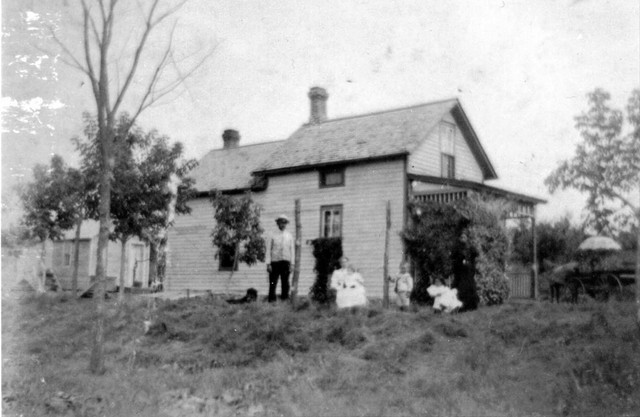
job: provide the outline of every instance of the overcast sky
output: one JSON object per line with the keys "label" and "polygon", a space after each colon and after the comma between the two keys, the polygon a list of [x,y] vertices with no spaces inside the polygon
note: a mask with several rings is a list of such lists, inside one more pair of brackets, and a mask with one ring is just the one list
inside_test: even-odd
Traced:
{"label": "overcast sky", "polygon": [[[550,196],[542,182],[560,160],[570,157],[579,138],[574,127],[574,116],[586,108],[586,93],[600,86],[613,94],[613,104],[623,108],[632,90],[640,86],[640,14],[638,0],[538,0],[398,1],[192,0],[178,14],[176,50],[182,54],[200,53],[215,45],[214,54],[188,82],[180,97],[145,112],[138,122],[146,129],[154,128],[185,144],[188,156],[199,157],[212,148],[222,146],[221,132],[228,127],[241,131],[241,145],[285,138],[308,119],[309,106],[306,94],[310,86],[320,85],[329,91],[328,108],[329,118],[405,106],[458,96],[501,179],[489,184],[547,199],[549,203],[539,207],[540,218],[550,219],[569,212],[578,220],[584,199],[572,192]],[[61,153],[69,161],[74,162],[70,138],[81,133],[83,110],[95,111],[90,90],[83,74],[55,60],[33,61],[41,53],[29,46],[35,44],[48,48],[29,28],[43,18],[57,23],[59,36],[73,44],[78,31],[71,18],[77,8],[72,0],[3,0],[3,105],[14,105],[42,97],[37,118],[29,119],[29,130],[5,125],[2,141],[3,204],[7,203],[6,190],[26,176],[35,162],[47,162],[53,152]],[[134,10],[129,10],[117,33],[124,40],[135,38]],[[166,40],[166,30],[152,41],[153,47],[161,47]],[[154,49],[145,57],[154,59]],[[22,53],[30,58],[15,58]]]}

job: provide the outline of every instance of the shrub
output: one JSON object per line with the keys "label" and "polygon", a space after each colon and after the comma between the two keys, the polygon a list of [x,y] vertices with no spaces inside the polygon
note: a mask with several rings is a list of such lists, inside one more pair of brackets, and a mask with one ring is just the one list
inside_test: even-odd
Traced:
{"label": "shrub", "polygon": [[411,207],[412,218],[411,225],[402,232],[402,236],[405,242],[408,253],[415,262],[418,271],[415,275],[415,282],[412,300],[421,303],[431,301],[425,289],[431,284],[431,279],[439,278],[446,279],[453,273],[452,255],[459,240],[459,236],[465,225],[466,221],[456,210],[454,206],[430,202],[414,203]]}
{"label": "shrub", "polygon": [[315,267],[316,279],[310,290],[310,296],[313,301],[323,304],[328,303],[331,299],[329,291],[329,280],[332,273],[338,266],[340,257],[342,257],[342,249],[341,238],[319,238],[312,241],[313,250],[313,254],[316,260]]}
{"label": "shrub", "polygon": [[508,281],[504,272],[508,245],[508,239],[501,221],[501,216],[510,209],[510,204],[502,200],[487,200],[475,195],[449,204],[432,202],[414,203],[411,207],[412,221],[402,234],[408,253],[417,263],[416,283],[413,298],[416,302],[424,302],[430,300],[425,290],[430,284],[431,278],[447,278],[454,274],[454,287],[458,288],[459,296],[465,305],[465,309],[474,309],[479,302],[485,305],[501,304],[508,296]]}
{"label": "shrub", "polygon": [[478,290],[478,295],[481,303],[488,306],[502,304],[509,297],[509,281],[504,269],[499,268],[494,264],[488,262],[481,257],[477,261],[477,271],[475,278]]}

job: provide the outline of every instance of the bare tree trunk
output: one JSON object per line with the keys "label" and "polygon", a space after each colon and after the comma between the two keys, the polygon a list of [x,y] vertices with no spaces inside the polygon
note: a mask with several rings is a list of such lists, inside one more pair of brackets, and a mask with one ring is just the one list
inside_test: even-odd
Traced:
{"label": "bare tree trunk", "polygon": [[239,261],[240,249],[240,243],[239,241],[235,243],[234,255],[234,259],[230,273],[229,277],[226,284],[225,292],[229,294],[229,287],[233,276],[236,269],[237,269]]}
{"label": "bare tree trunk", "polygon": [[639,207],[636,217],[638,221],[637,238],[636,258],[635,279],[636,288],[635,289],[635,297],[637,312],[636,322],[640,330],[640,209]]}
{"label": "bare tree trunk", "polygon": [[300,210],[301,212],[300,204],[300,200],[296,198],[295,203],[295,244],[294,267],[293,272],[292,283],[291,302],[293,307],[295,308],[297,299],[298,289],[298,284],[300,272],[301,248],[301,240],[302,238],[301,229]]}
{"label": "bare tree trunk", "polygon": [[89,365],[89,370],[94,374],[101,374],[105,373],[104,350],[105,294],[107,267],[107,253],[111,221],[110,220],[111,178],[113,169],[112,146],[114,135],[112,128],[113,120],[109,120],[110,124],[106,125],[105,115],[99,112],[99,123],[100,127],[99,136],[102,149],[102,163],[100,187],[99,218],[100,222],[97,255],[94,294],[96,306],[96,319],[94,325],[92,348]]}
{"label": "bare tree trunk", "polygon": [[536,223],[535,213],[531,218],[532,238],[532,272],[531,270],[532,278],[532,295],[533,299],[537,300],[539,299],[538,266],[538,253],[537,248],[538,244],[537,240]]}
{"label": "bare tree trunk", "polygon": [[120,266],[119,287],[118,298],[118,302],[121,303],[124,301],[125,283],[125,277],[127,264],[127,257],[126,244],[128,240],[127,236],[121,239],[121,249]]}
{"label": "bare tree trunk", "polygon": [[76,230],[74,244],[74,260],[72,276],[72,289],[73,299],[75,300],[77,296],[78,286],[78,280],[79,258],[79,251],[80,243],[81,227],[83,219],[82,216],[79,216],[76,223]]}
{"label": "bare tree trunk", "polygon": [[157,276],[158,254],[158,244],[154,237],[154,241],[150,241],[149,265],[149,274],[148,281],[153,282],[157,281]]}
{"label": "bare tree trunk", "polygon": [[386,217],[385,240],[384,252],[383,267],[383,308],[389,308],[389,269],[388,265],[389,261],[389,246],[391,222],[391,202],[387,200],[386,211]]}
{"label": "bare tree trunk", "polygon": [[156,282],[164,284],[164,280],[166,272],[166,260],[167,244],[168,240],[166,236],[162,239],[160,241],[157,252],[156,278]]}
{"label": "bare tree trunk", "polygon": [[45,238],[44,240],[43,238],[39,265],[40,263],[40,270],[41,270],[39,290],[42,292],[46,292],[46,242],[47,238]]}

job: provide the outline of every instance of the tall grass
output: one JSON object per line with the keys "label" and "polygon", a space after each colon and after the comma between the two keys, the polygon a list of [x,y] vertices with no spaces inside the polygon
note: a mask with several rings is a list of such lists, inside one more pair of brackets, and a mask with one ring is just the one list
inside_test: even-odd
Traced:
{"label": "tall grass", "polygon": [[[633,321],[633,304],[616,302],[577,305],[509,304],[452,316],[434,315],[427,309],[412,313],[384,310],[375,304],[370,308],[340,311],[312,306],[294,312],[288,304],[254,304],[236,307],[210,297],[158,302],[155,306],[142,299],[130,298],[124,304],[108,301],[107,355],[109,372],[98,378],[86,372],[93,311],[91,300],[68,302],[62,298],[32,297],[20,302],[3,302],[3,394],[11,399],[3,404],[3,411],[37,416],[51,411],[44,403],[59,391],[70,392],[83,404],[96,404],[103,415],[161,415],[173,390],[220,402],[224,393],[233,389],[241,395],[241,401],[215,410],[218,415],[247,414],[252,406],[264,415],[624,415],[640,410],[640,339]],[[143,319],[165,323],[167,330],[144,336]]]}

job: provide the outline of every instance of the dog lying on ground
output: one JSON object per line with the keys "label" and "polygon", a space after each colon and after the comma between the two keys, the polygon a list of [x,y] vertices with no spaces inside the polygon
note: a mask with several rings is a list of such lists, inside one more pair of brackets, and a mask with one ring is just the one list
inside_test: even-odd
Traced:
{"label": "dog lying on ground", "polygon": [[256,289],[250,287],[247,291],[245,296],[239,299],[233,299],[225,300],[230,304],[244,304],[251,303],[257,301],[258,297],[258,293]]}

